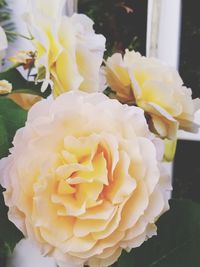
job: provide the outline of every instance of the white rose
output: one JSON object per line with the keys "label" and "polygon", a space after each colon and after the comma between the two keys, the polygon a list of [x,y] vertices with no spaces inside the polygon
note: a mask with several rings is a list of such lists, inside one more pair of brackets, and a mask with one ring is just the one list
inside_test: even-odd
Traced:
{"label": "white rose", "polygon": [[62,16],[62,9],[64,1],[49,0],[47,5],[45,0],[40,1],[32,1],[30,13],[27,15],[27,19],[33,39],[33,43],[35,46],[37,52],[36,65],[38,69],[42,66],[46,68],[46,75],[45,82],[43,86],[43,91],[50,81],[53,80],[53,92],[55,96],[59,95],[64,92],[72,90],[79,90],[90,92],[99,90],[100,78],[100,69],[103,59],[103,55],[105,48],[105,38],[99,34],[95,34],[93,27],[93,21],[85,15],[75,14],[72,17]]}

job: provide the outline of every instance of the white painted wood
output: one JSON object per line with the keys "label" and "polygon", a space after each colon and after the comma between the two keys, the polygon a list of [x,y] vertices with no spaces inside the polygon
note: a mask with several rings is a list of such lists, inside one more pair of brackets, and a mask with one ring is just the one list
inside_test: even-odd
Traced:
{"label": "white painted wood", "polygon": [[77,13],[78,11],[78,0],[67,0],[66,3],[66,13],[69,17],[70,16],[74,13]]}
{"label": "white painted wood", "polygon": [[156,57],[165,62],[169,65],[178,68],[179,58],[180,34],[181,9],[181,0],[148,0],[148,16],[147,31],[147,35],[146,52],[147,56],[152,56]]}
{"label": "white painted wood", "polygon": [[180,40],[180,33],[181,11],[181,0],[162,0],[161,8],[160,23],[158,41],[158,58],[159,58],[164,61],[168,64],[178,69],[179,63]]}
{"label": "white painted wood", "polygon": [[149,57],[158,57],[158,40],[159,30],[161,7],[161,0],[149,0],[148,3],[147,22],[147,29],[146,48],[146,55]]}

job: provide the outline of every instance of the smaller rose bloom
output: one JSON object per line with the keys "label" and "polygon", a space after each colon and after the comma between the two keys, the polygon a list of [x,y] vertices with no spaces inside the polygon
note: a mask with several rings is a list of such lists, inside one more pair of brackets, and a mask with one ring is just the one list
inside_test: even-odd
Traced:
{"label": "smaller rose bloom", "polygon": [[196,110],[200,107],[200,103],[199,99],[192,100],[192,93],[191,89],[185,87],[181,78],[177,71],[173,68],[166,65],[157,59],[144,57],[134,51],[126,51],[123,59],[120,54],[115,54],[107,60],[105,69],[104,69],[108,84],[115,93],[116,91],[116,98],[120,100],[123,103],[128,103],[135,104],[140,107],[146,112],[151,130],[163,137],[167,137],[174,140],[176,137],[178,128],[190,131],[195,131],[196,129],[193,124],[194,114]]}
{"label": "smaller rose bloom", "polygon": [[0,80],[0,95],[8,94],[11,93],[12,89],[12,84],[10,83],[6,80]]}
{"label": "smaller rose bloom", "polygon": [[43,92],[53,80],[53,94],[57,96],[67,91],[76,90],[86,91],[87,92],[98,91],[100,82],[100,69],[103,59],[103,55],[105,48],[105,38],[99,34],[95,34],[93,27],[93,21],[87,16],[80,14],[75,14],[70,17],[62,15],[62,10],[66,1],[60,1],[50,0],[46,6],[46,0],[40,1],[32,1],[30,11],[26,17],[30,31],[33,36],[33,45],[35,46],[37,55],[36,58],[36,67],[38,70],[42,67],[46,69],[45,78],[42,88]]}

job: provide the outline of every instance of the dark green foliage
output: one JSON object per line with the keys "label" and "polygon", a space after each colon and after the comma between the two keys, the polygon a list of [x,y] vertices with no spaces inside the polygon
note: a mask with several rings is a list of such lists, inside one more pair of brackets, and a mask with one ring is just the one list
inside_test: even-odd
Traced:
{"label": "dark green foliage", "polygon": [[18,129],[24,126],[26,120],[27,114],[27,112],[21,108],[11,100],[3,97],[0,97],[0,146],[0,158],[8,155],[8,150],[12,145],[12,141],[15,134]]}
{"label": "dark green foliage", "polygon": [[[17,129],[24,126],[27,116],[27,112],[22,109],[12,101],[3,97],[0,97],[0,158],[7,156],[9,153],[9,149],[12,145],[12,141]],[[2,195],[3,190],[0,185],[0,266],[6,266],[6,262],[7,258],[11,253],[17,242],[23,237],[21,233],[8,219],[7,212],[8,210],[4,203],[3,194]]]}
{"label": "dark green foliage", "polygon": [[125,253],[113,267],[196,267],[200,266],[200,256],[199,252],[200,242],[200,205],[189,201],[184,201],[172,200],[170,203],[171,209],[164,215],[160,219],[158,223],[158,235],[145,242],[141,247],[134,249],[129,253]]}
{"label": "dark green foliage", "polygon": [[[198,1],[194,0],[182,0],[182,25],[181,35],[180,64],[180,73],[186,86],[192,88],[193,97],[200,97],[200,56],[199,52],[200,44],[200,25],[199,6]],[[178,144],[176,156],[174,164],[174,188],[173,193],[175,198],[187,198],[191,199],[200,203],[200,196],[199,192],[200,184],[200,167],[199,163],[200,147],[200,143],[198,142],[187,141],[180,140]]]}
{"label": "dark green foliage", "polygon": [[200,28],[199,5],[198,1],[194,0],[183,0],[182,3],[183,8],[182,11],[182,22],[181,41],[180,60],[181,58],[180,67],[180,72],[184,82],[187,86],[192,88],[194,98],[195,97],[200,97],[200,58],[199,54],[200,42]]}
{"label": "dark green foliage", "polygon": [[190,199],[196,202],[200,202],[200,174],[199,156],[200,152],[200,142],[196,141],[179,140],[177,146],[176,156],[174,162],[173,196],[180,199]]}
{"label": "dark green foliage", "polygon": [[18,230],[14,224],[8,220],[8,218],[7,214],[8,210],[4,203],[3,194],[2,195],[3,190],[0,185],[0,208],[1,212],[0,223],[0,261],[4,259],[10,255],[13,250],[15,246],[23,237],[22,233]]}

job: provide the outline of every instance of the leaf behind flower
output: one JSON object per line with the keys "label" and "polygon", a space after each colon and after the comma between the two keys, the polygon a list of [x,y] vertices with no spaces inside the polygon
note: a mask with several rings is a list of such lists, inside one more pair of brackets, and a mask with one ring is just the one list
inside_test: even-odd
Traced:
{"label": "leaf behind flower", "polygon": [[18,129],[24,126],[27,116],[27,112],[20,107],[11,100],[4,97],[0,97],[0,158],[4,157],[8,155],[8,150],[12,145],[12,141],[15,134]]}
{"label": "leaf behind flower", "polygon": [[[27,116],[27,112],[21,108],[11,100],[4,97],[0,97],[0,158],[7,156],[9,153],[9,149],[12,145],[12,141],[15,134],[18,129],[24,126]],[[10,255],[15,246],[20,240],[23,236],[21,232],[16,228],[14,224],[9,221],[7,214],[8,210],[4,203],[3,194],[3,190],[0,185],[0,266],[5,266],[6,262],[6,258]]]}

